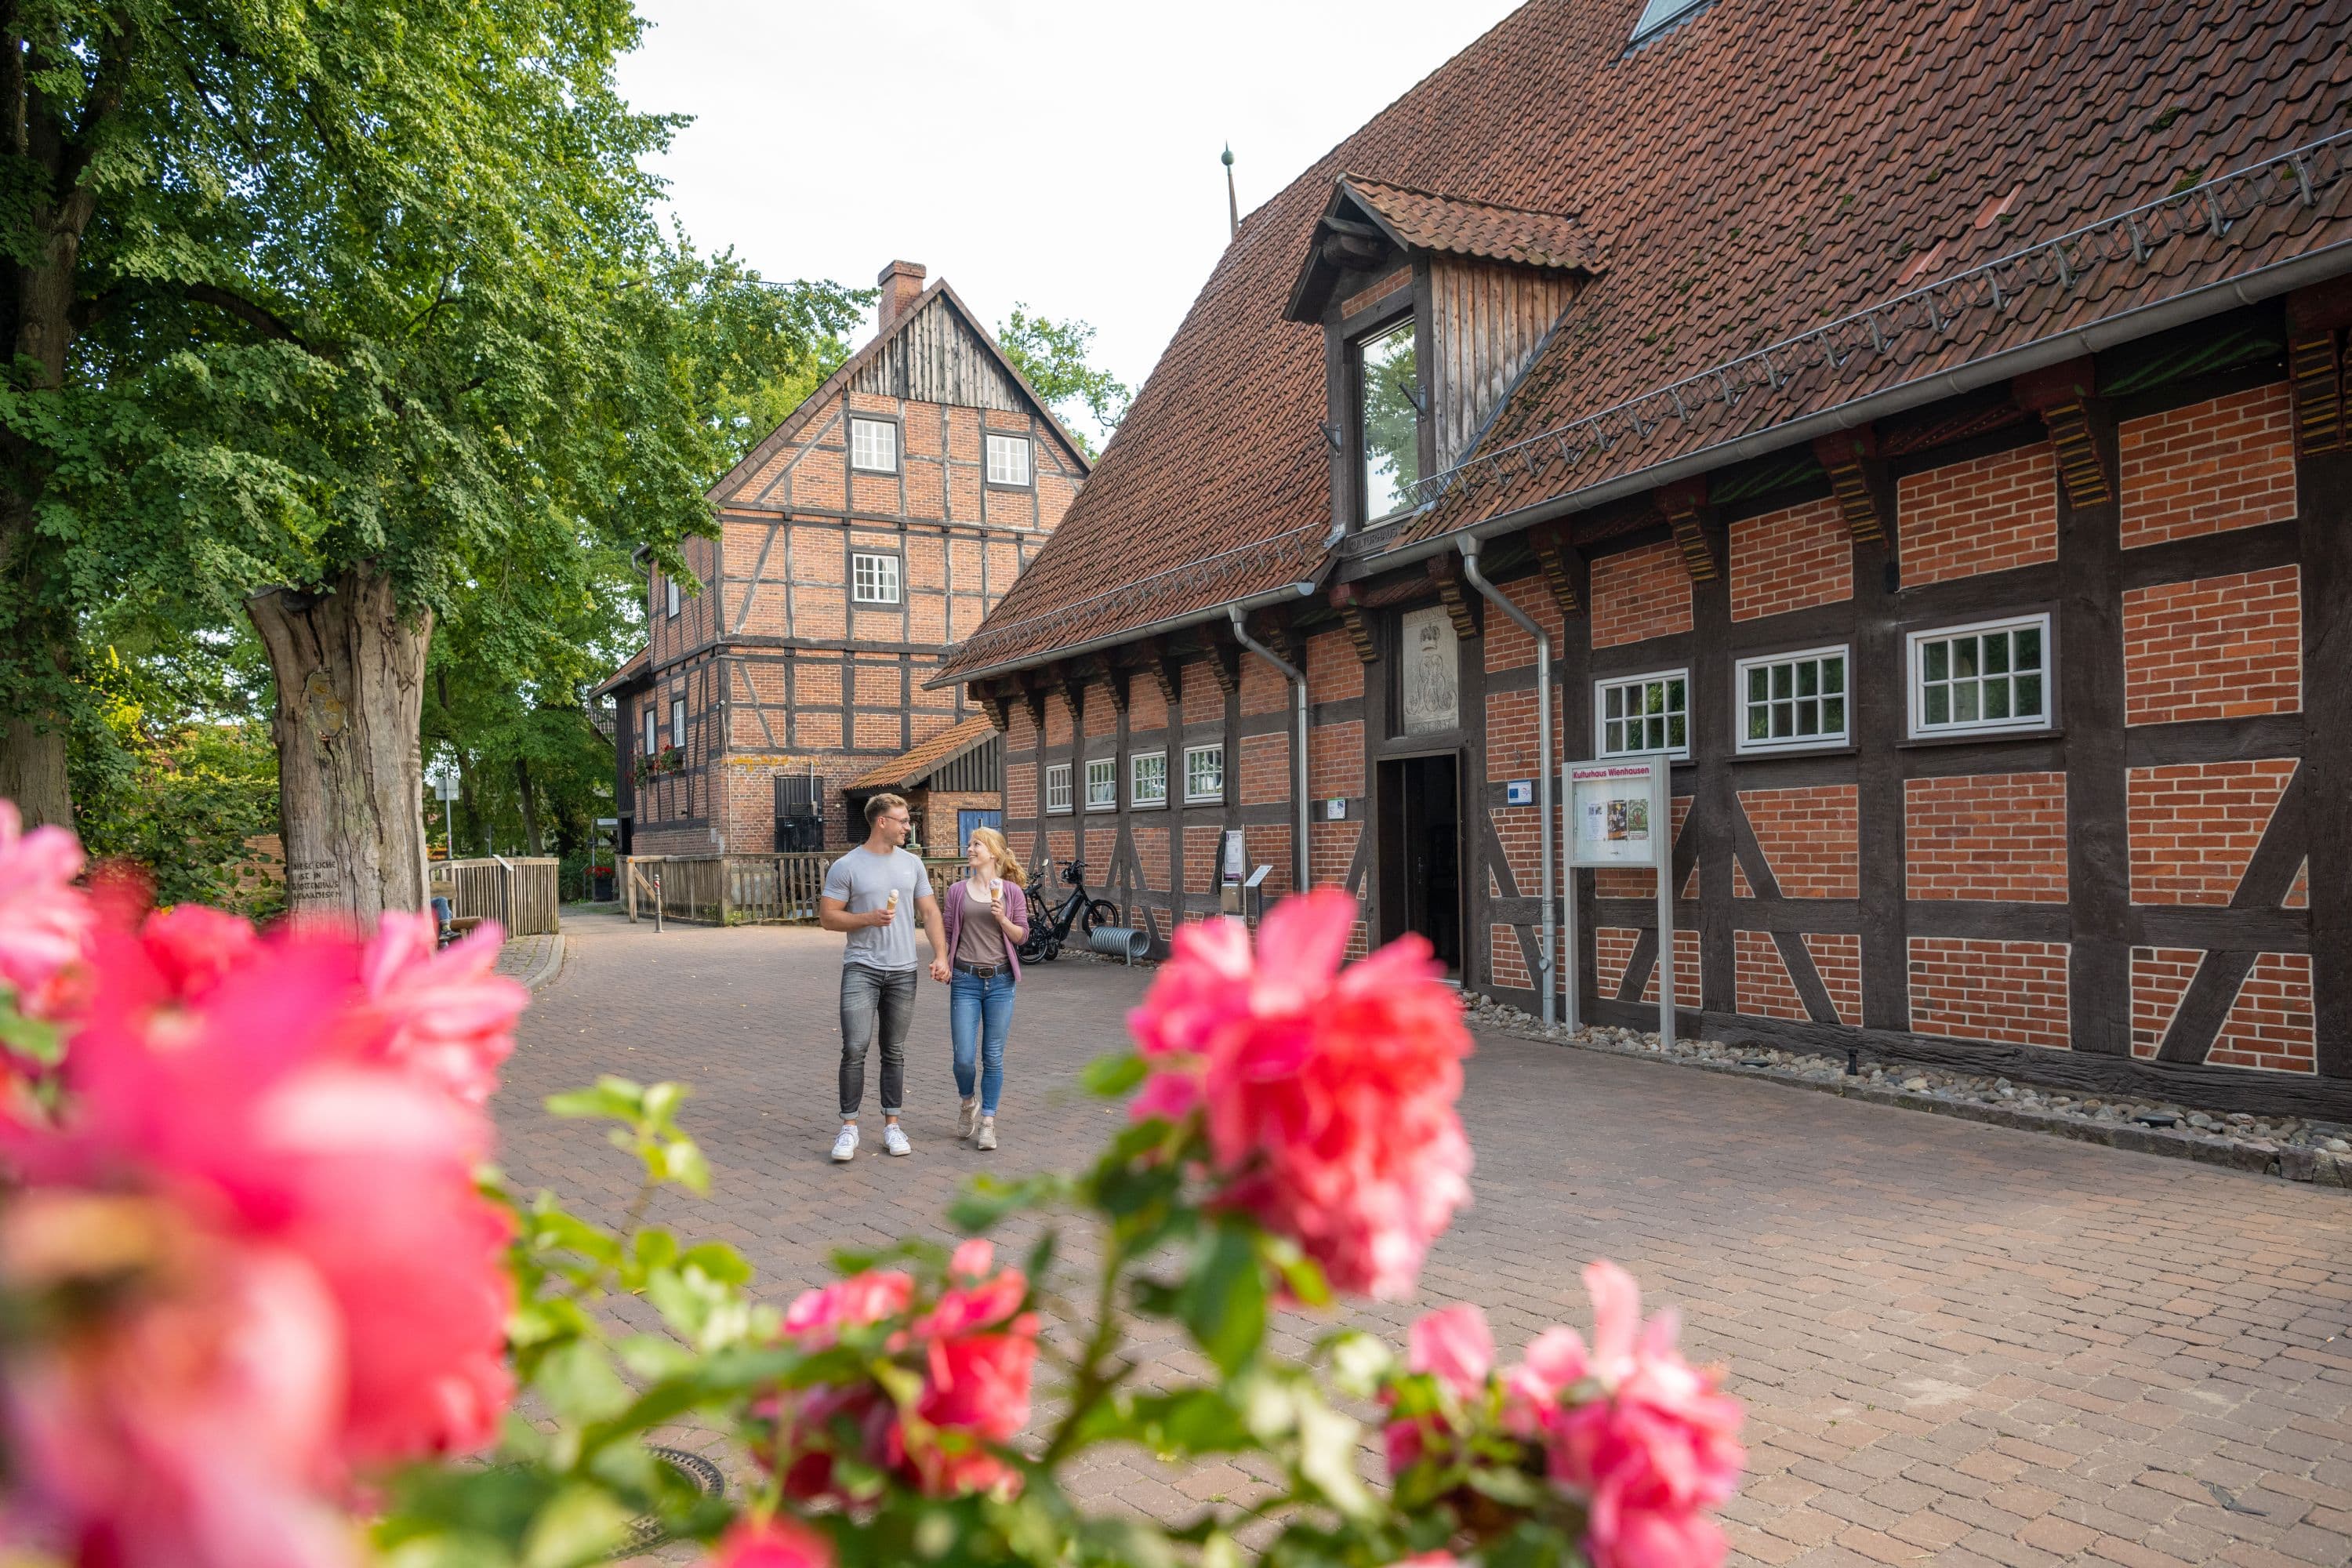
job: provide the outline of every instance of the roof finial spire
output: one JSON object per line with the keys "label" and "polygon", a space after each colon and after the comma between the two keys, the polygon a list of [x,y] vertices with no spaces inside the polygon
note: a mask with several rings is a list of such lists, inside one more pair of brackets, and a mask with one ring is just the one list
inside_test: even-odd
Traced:
{"label": "roof finial spire", "polygon": [[1238,236],[1238,208],[1233,170],[1234,157],[1228,142],[1223,149],[1221,159],[1227,176],[1229,203],[1229,241]]}

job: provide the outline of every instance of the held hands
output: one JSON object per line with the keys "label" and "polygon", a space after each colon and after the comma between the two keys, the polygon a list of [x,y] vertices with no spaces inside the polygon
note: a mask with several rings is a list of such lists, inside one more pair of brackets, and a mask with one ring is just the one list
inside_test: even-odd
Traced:
{"label": "held hands", "polygon": [[935,983],[945,984],[952,982],[952,972],[950,964],[944,958],[934,958],[929,966],[929,974]]}

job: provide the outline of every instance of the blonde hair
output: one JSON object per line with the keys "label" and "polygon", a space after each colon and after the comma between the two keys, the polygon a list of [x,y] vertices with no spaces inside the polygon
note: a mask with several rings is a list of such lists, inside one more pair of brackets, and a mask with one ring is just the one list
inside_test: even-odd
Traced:
{"label": "blonde hair", "polygon": [[1011,853],[1006,840],[999,829],[984,826],[974,828],[970,836],[970,841],[977,841],[986,847],[996,865],[996,872],[1002,879],[1018,886],[1024,885],[1024,874],[1020,863]]}

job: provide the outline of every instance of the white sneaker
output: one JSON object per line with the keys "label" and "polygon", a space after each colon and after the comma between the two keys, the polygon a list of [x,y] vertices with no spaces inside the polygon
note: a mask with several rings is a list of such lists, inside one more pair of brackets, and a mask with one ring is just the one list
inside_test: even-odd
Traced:
{"label": "white sneaker", "polygon": [[983,1116],[980,1121],[974,1146],[981,1151],[992,1151],[998,1148],[993,1116]]}
{"label": "white sneaker", "polygon": [[859,1144],[859,1132],[856,1123],[845,1123],[842,1128],[832,1148],[831,1158],[836,1163],[846,1163],[853,1160]]}
{"label": "white sneaker", "polygon": [[976,1095],[961,1100],[959,1119],[959,1140],[964,1140],[972,1137],[977,1129],[980,1113],[980,1098]]}
{"label": "white sneaker", "polygon": [[912,1153],[910,1142],[898,1124],[886,1124],[885,1134],[886,1152],[894,1156],[905,1156]]}

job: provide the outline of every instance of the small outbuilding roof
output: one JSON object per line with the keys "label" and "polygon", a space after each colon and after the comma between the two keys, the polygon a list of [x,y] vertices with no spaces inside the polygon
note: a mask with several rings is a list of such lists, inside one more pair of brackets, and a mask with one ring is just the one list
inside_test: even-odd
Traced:
{"label": "small outbuilding roof", "polygon": [[919,743],[902,755],[867,771],[842,787],[847,792],[864,792],[915,788],[943,766],[983,746],[995,738],[997,732],[989,718],[982,716],[961,721]]}

